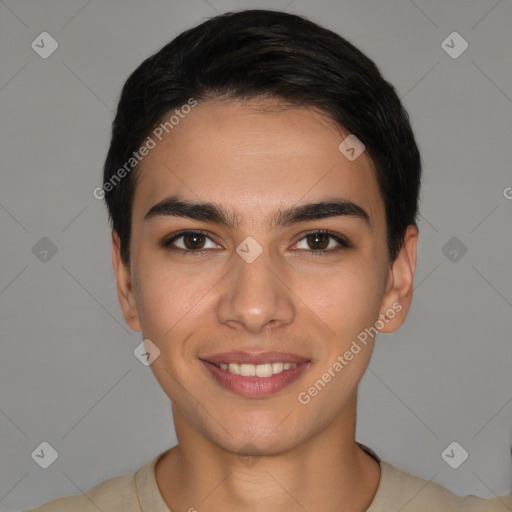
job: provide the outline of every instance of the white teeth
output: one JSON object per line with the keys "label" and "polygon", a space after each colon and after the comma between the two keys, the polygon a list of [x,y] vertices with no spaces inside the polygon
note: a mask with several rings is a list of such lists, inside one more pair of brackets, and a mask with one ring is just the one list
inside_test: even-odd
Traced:
{"label": "white teeth", "polygon": [[256,376],[261,377],[270,377],[273,373],[272,364],[268,363],[260,365],[259,365],[255,367],[255,370]]}
{"label": "white teeth", "polygon": [[282,372],[284,368],[284,364],[283,363],[275,362],[277,363],[272,363],[272,372],[273,374],[277,374]]}
{"label": "white teeth", "polygon": [[256,372],[256,368],[254,365],[248,364],[241,364],[240,367],[240,374],[243,376],[255,376]]}
{"label": "white teeth", "polygon": [[235,363],[229,363],[228,367],[228,371],[235,374],[240,375],[240,365]]}
{"label": "white teeth", "polygon": [[287,370],[298,367],[296,363],[288,363],[276,362],[274,363],[266,363],[258,365],[249,364],[223,363],[217,364],[215,365],[223,370],[228,371],[234,374],[239,375],[253,377],[251,376],[264,377],[268,377],[280,373],[284,370]]}

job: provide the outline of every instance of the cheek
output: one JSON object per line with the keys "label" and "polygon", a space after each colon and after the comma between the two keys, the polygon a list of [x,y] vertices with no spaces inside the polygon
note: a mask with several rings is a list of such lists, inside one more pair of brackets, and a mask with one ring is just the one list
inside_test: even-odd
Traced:
{"label": "cheek", "polygon": [[141,266],[138,294],[138,304],[144,335],[150,338],[161,340],[175,332],[181,323],[188,322],[197,315],[201,307],[200,302],[202,297],[206,295],[211,287],[207,279],[174,270],[169,266],[146,263]]}
{"label": "cheek", "polygon": [[318,334],[326,336],[321,340],[326,349],[320,360],[306,381],[306,387],[302,390],[303,394],[310,402],[307,410],[315,419],[315,423],[328,423],[336,413],[341,410],[355,391],[370,361],[375,333],[370,329],[378,318],[381,294],[380,283],[377,273],[366,268],[345,267],[332,272],[327,276],[315,280],[314,286],[304,287],[301,293],[309,293],[308,305],[315,317],[320,318],[320,323],[316,318],[312,318],[319,327]]}
{"label": "cheek", "polygon": [[205,312],[201,300],[213,286],[209,281],[197,275],[177,271],[167,264],[163,265],[146,262],[140,266],[138,294],[139,314],[144,338],[152,341],[161,350],[161,357],[156,358],[152,364],[151,368],[158,382],[172,400],[180,401],[179,388],[175,382],[186,382],[192,364],[196,364],[195,356],[192,352],[194,345],[185,342],[190,336],[205,320]]}
{"label": "cheek", "polygon": [[324,322],[324,329],[330,328],[330,334],[341,340],[347,340],[347,336],[355,335],[369,325],[373,325],[378,317],[382,291],[380,283],[381,281],[374,267],[372,268],[351,266],[341,267],[333,269],[327,274],[321,276],[316,275],[313,281],[306,280],[300,285],[301,291],[297,295],[306,298],[304,302],[312,312]]}

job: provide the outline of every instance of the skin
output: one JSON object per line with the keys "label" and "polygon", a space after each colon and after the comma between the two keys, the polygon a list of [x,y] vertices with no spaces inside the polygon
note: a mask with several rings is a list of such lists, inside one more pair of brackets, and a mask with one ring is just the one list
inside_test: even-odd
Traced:
{"label": "skin", "polygon": [[[351,163],[337,148],[347,134],[324,114],[303,108],[277,108],[277,100],[211,101],[199,103],[142,161],[133,204],[130,266],[121,261],[118,235],[113,232],[113,260],[120,304],[127,324],[157,345],[162,353],[150,366],[157,380],[171,401],[178,444],[159,458],[155,471],[158,487],[166,504],[175,512],[196,508],[199,512],[236,511],[365,511],[371,504],[380,480],[380,465],[355,444],[357,387],[370,361],[373,339],[306,405],[301,404],[296,397],[315,383],[364,329],[371,326],[397,303],[403,307],[379,332],[393,332],[404,323],[412,298],[418,231],[409,225],[401,252],[392,265],[387,258],[385,210],[372,163],[365,152]],[[311,368],[292,384],[273,395],[257,399],[240,396],[218,385],[203,367],[198,357],[232,350],[279,351],[296,353],[311,360]],[[277,210],[299,204],[319,201],[335,196],[353,201],[369,213],[371,227],[356,217],[340,216],[269,229],[268,223]],[[144,221],[148,209],[173,193],[185,200],[214,202],[239,216],[239,227],[229,228],[213,223],[163,215]],[[207,231],[212,240],[175,240],[176,247],[203,248],[203,255],[162,248],[158,242],[183,229]],[[313,240],[306,235],[324,228],[345,236],[352,245],[337,252],[315,255],[311,252],[325,241],[330,249],[340,246],[333,238]],[[235,252],[236,247],[250,235],[264,250],[250,265]],[[240,455],[255,456],[250,465]]]}

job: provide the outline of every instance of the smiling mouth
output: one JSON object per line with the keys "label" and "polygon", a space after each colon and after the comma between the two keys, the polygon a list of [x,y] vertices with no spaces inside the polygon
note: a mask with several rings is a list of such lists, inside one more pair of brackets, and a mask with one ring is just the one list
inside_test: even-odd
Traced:
{"label": "smiling mouth", "polygon": [[244,363],[240,364],[236,363],[213,363],[217,368],[235,375],[240,375],[246,377],[255,377],[267,378],[280,373],[297,367],[297,363],[281,362],[275,362],[273,363],[265,363],[256,365]]}
{"label": "smiling mouth", "polygon": [[208,373],[218,385],[236,394],[251,398],[265,397],[274,394],[288,386],[309,370],[311,366],[311,362],[306,360],[296,363],[277,361],[270,363],[253,364],[245,363],[235,363],[221,362],[217,363],[203,360],[200,360],[201,364],[208,370]]}

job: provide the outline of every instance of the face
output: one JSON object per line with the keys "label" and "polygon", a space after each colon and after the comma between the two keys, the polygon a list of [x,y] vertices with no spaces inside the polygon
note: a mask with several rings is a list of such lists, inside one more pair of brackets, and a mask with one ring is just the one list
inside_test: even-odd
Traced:
{"label": "face", "polygon": [[[151,365],[155,377],[172,402],[174,414],[213,443],[235,453],[249,441],[263,453],[278,453],[305,442],[340,417],[355,397],[358,384],[370,360],[374,339],[371,334],[363,345],[362,333],[378,324],[380,332],[392,332],[403,323],[410,301],[416,249],[416,232],[411,226],[398,259],[391,265],[387,257],[385,209],[371,160],[364,152],[352,162],[337,148],[347,134],[320,113],[302,108],[280,109],[268,102],[199,102],[142,161],[133,204],[130,267],[126,267],[119,258],[119,240],[114,236],[113,255],[120,301],[127,323],[158,347],[160,354]],[[254,354],[277,352],[298,356],[298,366],[269,377],[239,376],[210,364],[215,355],[237,351]],[[265,355],[272,362],[286,362],[287,355]],[[232,363],[240,362],[234,354],[222,357]],[[320,378],[324,384],[312,390]],[[382,313],[392,317],[384,323]],[[192,203],[208,204],[192,208]]]}

